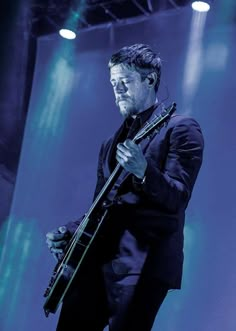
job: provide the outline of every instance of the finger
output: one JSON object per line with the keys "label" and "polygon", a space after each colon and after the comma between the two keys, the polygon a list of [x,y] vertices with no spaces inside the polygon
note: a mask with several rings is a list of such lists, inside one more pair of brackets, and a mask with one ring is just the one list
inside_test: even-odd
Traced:
{"label": "finger", "polygon": [[53,253],[52,253],[54,258],[58,264],[59,261],[63,261],[62,260],[64,256],[64,253],[55,253],[57,254]]}
{"label": "finger", "polygon": [[117,145],[117,150],[121,151],[122,153],[129,157],[133,155],[131,153],[130,150],[126,147],[123,145],[125,144],[121,144],[121,143]]}
{"label": "finger", "polygon": [[50,250],[51,253],[54,254],[62,254],[63,252],[63,250],[61,249],[51,247]]}
{"label": "finger", "polygon": [[129,150],[132,154],[134,156],[139,154],[143,154],[141,146],[136,144],[132,141],[131,140],[127,140],[123,143],[126,144],[128,146]]}
{"label": "finger", "polygon": [[125,141],[124,144],[129,152],[130,152],[131,155],[137,154],[139,151],[138,145],[137,145],[131,141],[131,144],[127,143],[127,141]]}
{"label": "finger", "polygon": [[49,232],[46,234],[46,238],[53,241],[62,240],[60,239],[64,238],[65,234],[63,233],[54,232],[52,231],[53,232]]}
{"label": "finger", "polygon": [[50,249],[53,248],[63,248],[67,245],[67,241],[65,240],[56,241],[52,241],[48,239],[47,238],[46,242],[48,246]]}
{"label": "finger", "polygon": [[124,153],[118,150],[117,151],[116,155],[125,162],[128,162],[129,159],[128,158]]}
{"label": "finger", "polygon": [[64,233],[66,233],[68,231],[66,227],[67,226],[62,226],[58,228],[58,231],[63,234]]}
{"label": "finger", "polygon": [[132,149],[136,149],[137,148],[137,144],[135,144],[132,140],[128,139],[126,139],[123,144],[124,144],[125,147],[129,149],[131,148]]}
{"label": "finger", "polygon": [[122,158],[117,155],[116,156],[116,160],[119,162],[121,166],[126,167],[127,163],[128,162],[125,162],[123,158]]}
{"label": "finger", "polygon": [[52,247],[55,248],[64,248],[67,244],[68,242],[64,240],[65,241],[57,241],[52,243]]}
{"label": "finger", "polygon": [[64,256],[64,252],[62,250],[56,249],[52,249],[51,247],[50,251],[52,254],[54,258],[57,262],[61,260],[62,260],[63,256]]}

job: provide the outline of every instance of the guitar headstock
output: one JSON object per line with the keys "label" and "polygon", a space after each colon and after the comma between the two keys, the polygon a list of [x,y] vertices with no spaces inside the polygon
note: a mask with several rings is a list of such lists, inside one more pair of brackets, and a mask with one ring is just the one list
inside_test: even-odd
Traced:
{"label": "guitar headstock", "polygon": [[161,114],[154,116],[154,117],[151,122],[147,122],[144,126],[135,136],[133,140],[137,145],[142,139],[143,139],[150,136],[153,132],[158,132],[163,125],[167,123],[171,116],[176,110],[176,104],[174,101],[169,107],[164,109],[161,113]]}

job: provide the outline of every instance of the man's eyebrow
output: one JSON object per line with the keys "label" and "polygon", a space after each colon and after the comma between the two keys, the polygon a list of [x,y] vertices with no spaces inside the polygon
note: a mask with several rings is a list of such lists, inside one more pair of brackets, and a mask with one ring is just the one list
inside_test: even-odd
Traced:
{"label": "man's eyebrow", "polygon": [[[127,74],[127,75],[119,77],[121,79],[128,78],[132,78],[132,76]],[[114,81],[115,79],[116,78],[111,78],[110,81]]]}

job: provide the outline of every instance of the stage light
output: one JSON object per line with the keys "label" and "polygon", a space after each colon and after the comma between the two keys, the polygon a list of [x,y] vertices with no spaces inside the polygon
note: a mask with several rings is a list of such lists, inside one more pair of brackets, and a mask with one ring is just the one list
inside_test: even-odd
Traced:
{"label": "stage light", "polygon": [[207,1],[196,1],[192,2],[192,9],[199,12],[208,12],[210,10],[210,6],[209,1],[205,2]]}
{"label": "stage light", "polygon": [[183,80],[183,96],[185,112],[187,114],[191,114],[193,101],[196,95],[198,87],[200,83],[202,73],[202,69],[203,47],[203,42],[204,30],[206,22],[207,16],[207,12],[203,10],[204,6],[202,6],[195,8],[196,3],[200,3],[200,1],[195,1],[192,5],[194,9],[192,12],[192,17],[187,54],[184,71]]}
{"label": "stage light", "polygon": [[71,40],[76,38],[76,33],[72,30],[64,28],[62,29],[60,29],[59,32],[60,36],[66,39],[70,39]]}

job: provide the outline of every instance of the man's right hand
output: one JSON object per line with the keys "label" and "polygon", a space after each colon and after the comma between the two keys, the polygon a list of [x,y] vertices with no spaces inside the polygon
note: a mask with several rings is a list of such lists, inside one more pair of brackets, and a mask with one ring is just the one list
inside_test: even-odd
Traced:
{"label": "man's right hand", "polygon": [[69,233],[66,227],[64,226],[62,226],[57,229],[47,233],[46,236],[46,242],[50,251],[57,260],[61,254],[63,254],[65,248],[70,238]]}

